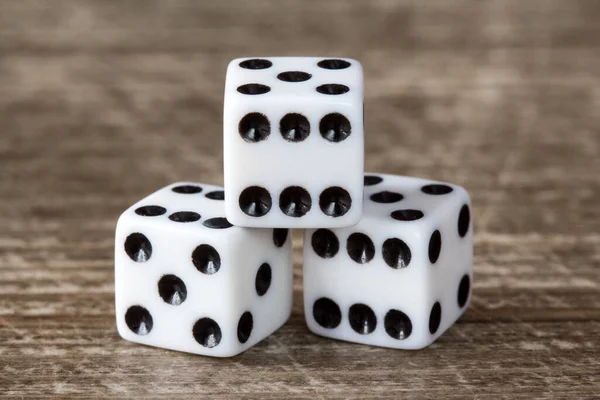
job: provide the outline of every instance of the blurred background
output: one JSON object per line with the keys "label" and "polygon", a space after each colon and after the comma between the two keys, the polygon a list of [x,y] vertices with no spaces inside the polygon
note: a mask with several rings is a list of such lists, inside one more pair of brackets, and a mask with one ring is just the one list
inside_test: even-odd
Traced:
{"label": "blurred background", "polygon": [[[418,1],[409,0],[283,1],[2,0],[0,10],[0,396],[107,396],[252,398],[331,397],[445,397],[507,396],[590,397],[599,390],[597,337],[600,333],[600,207],[600,2],[594,0]],[[281,331],[241,356],[230,360],[215,360],[133,345],[119,339],[113,322],[113,237],[116,218],[128,206],[163,185],[182,179],[222,185],[222,108],[225,67],[235,57],[277,55],[351,57],[363,62],[366,90],[366,170],[450,181],[465,186],[472,195],[476,237],[473,304],[467,314],[430,349],[420,352],[398,352],[328,341],[310,335],[304,326],[301,302],[301,242],[295,242],[296,282],[293,318]]]}

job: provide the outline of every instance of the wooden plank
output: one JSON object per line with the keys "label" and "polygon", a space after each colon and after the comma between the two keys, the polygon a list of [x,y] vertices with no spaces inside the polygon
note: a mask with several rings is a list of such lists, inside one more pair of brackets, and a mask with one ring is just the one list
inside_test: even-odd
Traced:
{"label": "wooden plank", "polygon": [[[223,397],[262,393],[275,396],[315,395],[362,396],[441,396],[445,393],[466,396],[513,396],[535,393],[542,397],[573,395],[593,397],[599,369],[597,359],[593,354],[600,331],[600,324],[587,322],[509,323],[459,323],[432,347],[424,351],[409,352],[372,348],[325,340],[311,335],[295,323],[289,324],[277,333],[243,355],[223,360],[192,356],[123,342],[116,335],[112,322],[103,317],[79,316],[54,317],[7,319],[0,333],[5,340],[0,349],[0,356],[7,362],[1,377],[10,382],[9,389],[26,396],[45,395],[49,389],[59,396],[65,390],[90,397],[101,396],[109,392],[116,394],[135,393],[145,396],[191,396],[212,395]],[[31,360],[23,366],[23,359]]]}
{"label": "wooden plank", "polygon": [[416,48],[447,49],[502,47],[597,47],[598,26],[597,22],[598,4],[593,0],[562,1],[532,0],[525,3],[519,0],[482,2],[474,0],[455,1],[451,5],[439,0],[416,5],[411,0],[393,1],[284,1],[268,0],[257,2],[234,1],[226,2],[204,2],[201,6],[190,0],[148,3],[138,0],[96,2],[92,0],[61,0],[50,3],[14,0],[1,3],[0,24],[3,38],[0,47],[3,51],[31,53],[108,51],[113,52],[194,52],[201,48],[211,53],[237,54],[249,51],[248,44],[260,54],[279,54],[300,48],[313,53],[323,46],[320,41],[323,37],[338,45],[328,51],[344,54],[362,50],[401,48],[408,50]]}

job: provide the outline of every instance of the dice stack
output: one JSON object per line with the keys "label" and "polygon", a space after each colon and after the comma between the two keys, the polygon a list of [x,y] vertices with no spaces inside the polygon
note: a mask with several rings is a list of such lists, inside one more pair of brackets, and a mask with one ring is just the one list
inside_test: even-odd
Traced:
{"label": "dice stack", "polygon": [[472,228],[469,196],[463,188],[450,184],[400,176],[364,173],[363,94],[363,71],[357,60],[303,57],[239,58],[229,64],[226,77],[224,111],[224,189],[202,183],[178,182],[157,191],[126,210],[117,222],[115,252],[115,301],[118,332],[124,339],[148,345],[216,357],[233,357],[271,335],[289,319],[292,303],[291,228],[304,228],[304,307],[307,327],[317,335],[346,341],[400,349],[420,349],[432,343],[459,318],[469,305],[472,276]]}

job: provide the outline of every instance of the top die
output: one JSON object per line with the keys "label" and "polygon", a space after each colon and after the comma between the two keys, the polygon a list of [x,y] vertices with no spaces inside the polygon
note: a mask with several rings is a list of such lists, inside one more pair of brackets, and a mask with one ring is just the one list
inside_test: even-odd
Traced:
{"label": "top die", "polygon": [[364,159],[363,110],[363,74],[360,62],[350,59],[299,57],[235,59],[227,68],[224,109],[224,165],[227,219],[236,225],[251,227],[308,228],[352,226],[357,223],[362,214]]}

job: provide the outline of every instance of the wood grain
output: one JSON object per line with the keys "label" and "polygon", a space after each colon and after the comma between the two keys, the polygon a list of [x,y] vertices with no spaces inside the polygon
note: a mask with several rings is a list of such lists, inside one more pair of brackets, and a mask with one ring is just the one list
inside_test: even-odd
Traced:
{"label": "wood grain", "polygon": [[[0,398],[209,398],[222,399],[507,398],[597,398],[600,387],[600,177],[600,3],[593,0],[426,1],[183,1],[5,0],[0,7]],[[466,186],[473,197],[476,237],[473,305],[464,317],[434,345],[420,352],[393,351],[330,341],[311,335],[304,326],[301,304],[301,238],[295,232],[295,308],[290,322],[274,335],[242,355],[224,361],[135,345],[119,339],[114,324],[112,258],[114,225],[121,210],[153,190],[177,179],[222,184],[221,120],[224,73],[228,59],[246,55],[286,55],[344,55],[362,60],[366,77],[366,169],[447,180]]]}

